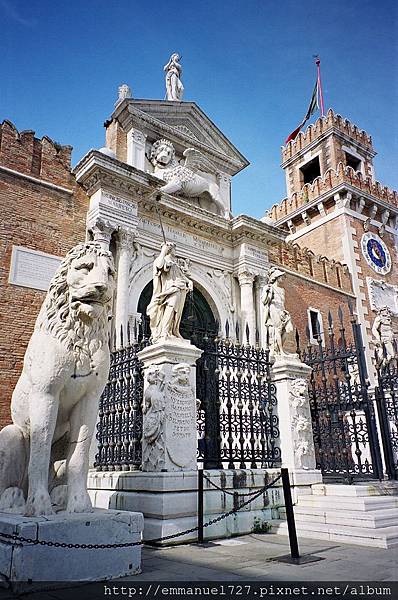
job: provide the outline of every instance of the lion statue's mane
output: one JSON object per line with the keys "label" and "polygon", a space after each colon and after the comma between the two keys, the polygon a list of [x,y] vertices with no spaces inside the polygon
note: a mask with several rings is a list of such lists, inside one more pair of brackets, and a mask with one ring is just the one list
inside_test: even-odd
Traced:
{"label": "lion statue's mane", "polygon": [[[71,249],[62,261],[51,282],[46,296],[36,322],[35,329],[49,333],[63,344],[69,350],[73,352],[78,364],[82,353],[90,354],[94,351],[106,340],[107,332],[107,323],[111,308],[110,304],[107,311],[102,313],[101,318],[95,319],[86,326],[78,317],[70,302],[70,292],[67,277],[70,266],[75,259],[79,259],[88,252],[105,257],[114,262],[111,253],[103,249],[100,244],[88,243],[81,243]],[[96,347],[91,347],[90,338],[97,339]]]}

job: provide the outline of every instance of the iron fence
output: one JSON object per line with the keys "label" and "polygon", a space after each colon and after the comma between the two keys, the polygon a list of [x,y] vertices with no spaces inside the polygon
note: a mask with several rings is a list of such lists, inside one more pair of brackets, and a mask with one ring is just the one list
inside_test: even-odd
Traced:
{"label": "iron fence", "polygon": [[391,479],[398,479],[398,346],[396,341],[394,341],[393,348],[394,352],[394,356],[390,356],[386,347],[383,347],[383,356],[382,360],[376,351],[375,357],[376,371],[377,376],[376,380],[377,384],[375,391],[376,400],[379,418],[386,470],[387,475]]}
{"label": "iron fence", "polygon": [[150,343],[148,337],[140,326],[135,325],[133,332],[127,326],[127,335],[125,340],[121,329],[119,348],[114,338],[113,343],[114,349],[111,353],[110,369],[107,383],[99,402],[99,417],[97,425],[97,432],[98,450],[94,465],[99,470],[137,470],[141,467],[142,455],[141,445],[142,431],[142,416],[143,376],[142,365],[138,358],[137,353]]}
{"label": "iron fence", "polygon": [[[338,323],[335,323],[329,311],[328,318],[328,328],[326,332],[317,331],[317,345],[308,342],[307,348],[300,352],[302,360],[312,368],[309,386],[309,394],[316,458],[316,467],[322,470],[324,478],[351,483],[357,480],[382,477],[382,466],[373,403],[368,393],[369,384],[367,374],[361,330],[350,306],[351,334],[347,335],[342,308],[338,309]],[[310,340],[309,330],[306,337]]]}
{"label": "iron fence", "polygon": [[203,354],[198,364],[198,396],[202,403],[199,411],[198,428],[198,461],[204,461],[204,468],[249,468],[272,467],[280,463],[281,453],[277,441],[279,436],[278,419],[276,412],[276,388],[271,379],[271,366],[269,350],[249,343],[250,332],[247,326],[245,333],[246,341],[241,344],[239,328],[235,330],[235,340],[231,340],[228,321],[225,328],[225,337],[208,338]]}

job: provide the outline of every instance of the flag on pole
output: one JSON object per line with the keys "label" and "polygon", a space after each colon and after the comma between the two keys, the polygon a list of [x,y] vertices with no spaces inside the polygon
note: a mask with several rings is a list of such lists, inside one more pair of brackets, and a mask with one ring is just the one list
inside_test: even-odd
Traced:
{"label": "flag on pole", "polygon": [[318,56],[316,57],[317,71],[317,77],[308,109],[304,118],[300,124],[288,137],[285,141],[285,144],[294,139],[298,134],[305,124],[316,111],[321,107],[321,116],[324,117],[324,108],[322,88],[321,82],[320,71],[320,60]]}

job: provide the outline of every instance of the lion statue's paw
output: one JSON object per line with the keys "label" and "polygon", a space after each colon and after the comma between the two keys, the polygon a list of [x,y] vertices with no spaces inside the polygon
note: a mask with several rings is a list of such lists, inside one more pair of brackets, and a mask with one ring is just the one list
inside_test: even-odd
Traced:
{"label": "lion statue's paw", "polygon": [[20,513],[24,511],[26,504],[23,492],[20,488],[16,487],[9,487],[1,494],[0,499],[0,512],[15,513]]}
{"label": "lion statue's paw", "polygon": [[73,513],[80,513],[93,512],[92,504],[88,493],[85,490],[80,493],[76,494],[72,494],[69,496],[66,508],[66,512]]}
{"label": "lion statue's paw", "polygon": [[26,504],[25,516],[38,516],[49,515],[54,514],[54,510],[52,504],[50,496],[47,490],[43,488],[39,490],[31,492],[28,497]]}

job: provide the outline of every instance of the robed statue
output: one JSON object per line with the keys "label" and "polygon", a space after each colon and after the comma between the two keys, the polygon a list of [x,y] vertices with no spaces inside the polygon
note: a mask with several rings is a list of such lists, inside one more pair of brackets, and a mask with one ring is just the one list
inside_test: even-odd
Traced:
{"label": "robed statue", "polygon": [[267,282],[264,288],[261,299],[264,307],[264,324],[266,328],[270,350],[272,355],[284,355],[288,354],[284,349],[288,335],[292,333],[293,327],[290,314],[285,308],[285,290],[277,284],[283,279],[285,273],[275,267],[271,267],[268,272],[267,277]]}
{"label": "robed statue", "polygon": [[170,58],[168,62],[164,67],[164,71],[166,72],[166,94],[167,100],[172,101],[182,101],[184,89],[182,82],[181,83],[182,67],[180,63],[179,64],[180,57],[178,53],[173,53]]}
{"label": "robed statue", "polygon": [[147,309],[147,315],[149,316],[152,339],[153,343],[160,339],[173,338],[181,339],[182,337],[179,332],[179,328],[186,298],[188,291],[193,290],[193,284],[188,275],[188,271],[186,266],[178,261],[175,254],[175,244],[171,242],[167,242],[162,245],[160,254],[154,262],[153,269],[153,295]]}

